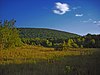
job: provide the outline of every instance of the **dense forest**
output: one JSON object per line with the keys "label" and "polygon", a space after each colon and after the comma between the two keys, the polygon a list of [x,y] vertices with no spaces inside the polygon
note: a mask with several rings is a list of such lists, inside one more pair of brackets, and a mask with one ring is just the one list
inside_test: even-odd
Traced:
{"label": "dense forest", "polygon": [[50,29],[40,28],[16,28],[14,25],[16,21],[13,19],[9,21],[7,20],[6,20],[2,23],[1,21],[0,24],[0,47],[1,49],[6,48],[20,46],[24,44],[32,45],[36,45],[40,46],[47,47],[55,48],[55,50],[61,50],[69,48],[100,48],[100,35],[96,35],[88,34],[84,36],[82,36],[75,34],[67,32]]}
{"label": "dense forest", "polygon": [[80,36],[76,34],[63,31],[56,30],[52,29],[42,28],[19,28],[17,29],[21,32],[20,33],[21,38],[36,38],[45,39],[49,38],[56,39],[64,39]]}
{"label": "dense forest", "polygon": [[59,47],[62,51],[62,49],[71,48],[100,48],[100,35],[96,35],[88,34],[84,36],[82,36],[75,34],[61,31],[49,29],[37,28],[19,28],[18,31],[19,29],[21,39],[23,43],[31,45],[38,45],[46,47],[51,47],[59,49]]}

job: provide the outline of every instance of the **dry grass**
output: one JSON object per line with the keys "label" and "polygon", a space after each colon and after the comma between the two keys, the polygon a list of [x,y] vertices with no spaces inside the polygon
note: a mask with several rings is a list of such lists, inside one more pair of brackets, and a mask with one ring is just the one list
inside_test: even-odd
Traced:
{"label": "dry grass", "polygon": [[0,64],[9,64],[14,63],[14,64],[29,63],[34,63],[38,61],[39,60],[45,60],[58,59],[60,57],[69,56],[80,55],[82,51],[87,51],[90,49],[80,49],[82,50],[74,48],[72,49],[61,51],[56,51],[52,48],[46,48],[39,46],[28,46],[30,45],[26,46],[28,45],[14,49],[4,50],[0,50]]}
{"label": "dry grass", "polygon": [[[59,57],[69,56],[76,55],[80,55],[80,49],[72,49],[61,51],[56,51],[52,48],[46,48],[38,46],[28,46],[30,45],[26,46],[28,45],[14,49],[4,50],[0,50],[0,64],[5,64],[16,63],[14,64],[28,63],[28,62],[31,63],[36,62],[38,60],[44,60],[55,59]],[[84,51],[89,49],[83,49]]]}
{"label": "dry grass", "polygon": [[[100,75],[100,71],[99,73],[100,67],[100,63],[99,59],[100,61],[99,55],[100,57],[100,53],[99,49],[83,49],[75,48],[62,51],[54,51],[54,49],[52,48],[46,48],[38,46],[22,46],[24,47],[20,47],[15,49],[4,50],[0,50],[0,75]],[[84,54],[84,52],[90,52],[91,50],[93,51],[97,51],[99,52],[94,52],[93,55],[81,55],[82,51],[83,53]],[[70,71],[68,73],[68,67],[70,67]]]}

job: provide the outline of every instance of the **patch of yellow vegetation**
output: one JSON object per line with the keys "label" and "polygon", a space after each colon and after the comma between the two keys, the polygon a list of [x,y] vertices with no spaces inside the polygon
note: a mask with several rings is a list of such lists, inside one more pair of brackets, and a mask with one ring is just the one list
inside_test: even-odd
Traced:
{"label": "patch of yellow vegetation", "polygon": [[14,49],[4,50],[0,50],[0,64],[7,64],[14,63],[18,64],[23,63],[28,63],[26,62],[32,63],[38,60],[47,60],[56,58],[65,56],[76,55],[80,55],[80,49],[72,49],[65,51],[67,50],[61,51],[56,51],[52,48],[46,48],[39,46],[28,46],[30,45],[26,46],[28,45]]}

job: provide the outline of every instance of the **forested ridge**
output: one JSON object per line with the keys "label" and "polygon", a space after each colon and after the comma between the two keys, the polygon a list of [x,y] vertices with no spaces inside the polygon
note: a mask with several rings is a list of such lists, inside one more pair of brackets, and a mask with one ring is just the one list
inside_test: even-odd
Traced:
{"label": "forested ridge", "polygon": [[82,36],[72,33],[62,31],[50,29],[42,28],[18,28],[21,39],[23,43],[31,45],[37,45],[47,47],[49,47],[58,48],[56,49],[61,48],[62,51],[62,49],[71,48],[100,48],[100,35],[98,34],[99,35],[93,34],[88,34],[90,33],[86,34],[88,35]]}
{"label": "forested ridge", "polygon": [[62,31],[52,29],[44,28],[19,28],[17,29],[21,32],[20,33],[21,38],[38,38],[45,39],[49,38],[58,39],[64,39],[74,37],[80,36],[78,35],[73,33]]}

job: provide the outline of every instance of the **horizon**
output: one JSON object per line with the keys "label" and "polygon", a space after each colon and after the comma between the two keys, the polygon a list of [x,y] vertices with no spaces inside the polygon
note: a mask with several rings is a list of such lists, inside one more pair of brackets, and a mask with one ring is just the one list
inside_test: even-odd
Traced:
{"label": "horizon", "polygon": [[13,18],[17,21],[15,25],[18,28],[42,28],[53,29],[67,32],[74,33],[80,35],[85,35],[89,33],[92,34],[100,34],[100,18],[99,14],[100,10],[99,8],[100,2],[99,0],[79,0],[81,1],[76,0],[72,1],[73,0],[50,0],[46,1],[36,0],[38,1],[28,0],[23,1],[17,0],[1,0],[0,3],[0,10],[1,8],[0,16],[0,20],[11,20]]}

